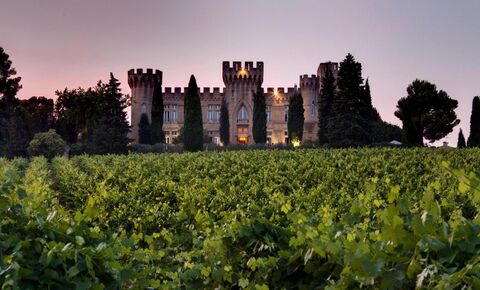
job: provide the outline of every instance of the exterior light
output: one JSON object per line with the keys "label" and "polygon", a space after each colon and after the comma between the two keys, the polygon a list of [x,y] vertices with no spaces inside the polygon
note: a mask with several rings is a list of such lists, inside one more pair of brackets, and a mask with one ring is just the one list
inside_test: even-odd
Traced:
{"label": "exterior light", "polygon": [[301,145],[301,141],[298,139],[296,138],[291,141],[291,142],[294,148],[296,148],[300,146]]}

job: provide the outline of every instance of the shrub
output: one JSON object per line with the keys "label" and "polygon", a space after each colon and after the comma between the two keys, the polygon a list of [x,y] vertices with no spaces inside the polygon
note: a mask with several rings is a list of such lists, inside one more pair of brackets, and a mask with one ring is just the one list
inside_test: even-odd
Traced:
{"label": "shrub", "polygon": [[65,143],[61,137],[56,132],[52,129],[47,132],[39,133],[35,134],[34,138],[30,142],[27,150],[30,156],[41,156],[39,155],[45,156],[49,160],[56,156],[60,156],[64,153],[65,149]]}

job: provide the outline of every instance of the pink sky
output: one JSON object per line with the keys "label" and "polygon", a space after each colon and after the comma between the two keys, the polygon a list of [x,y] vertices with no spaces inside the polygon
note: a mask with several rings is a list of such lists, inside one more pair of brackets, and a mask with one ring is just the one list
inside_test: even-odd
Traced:
{"label": "pink sky", "polygon": [[400,125],[400,121],[393,115],[398,99],[405,95],[406,86],[417,78],[429,80],[460,102],[457,114],[462,123],[445,139],[455,146],[459,127],[468,136],[472,97],[480,94],[480,16],[480,1],[469,0],[461,1],[436,0],[416,1],[390,1],[368,0],[364,1],[264,0],[260,1],[206,0],[202,1],[170,0],[154,1],[98,0],[68,1],[58,0],[27,1],[0,0],[0,44],[9,54],[22,80],[23,88],[19,93],[20,98],[35,96],[53,97],[56,89],[94,86],[98,79],[107,80],[110,71],[121,80],[124,93],[129,93],[126,77],[129,68],[150,68],[163,70],[165,87],[186,86],[192,72],[201,87],[223,87],[221,72],[221,61],[265,61],[264,87],[288,87],[298,84],[299,74],[315,74],[319,63],[330,60],[340,62],[349,51],[363,64],[363,76],[370,79],[374,104],[384,120]]}

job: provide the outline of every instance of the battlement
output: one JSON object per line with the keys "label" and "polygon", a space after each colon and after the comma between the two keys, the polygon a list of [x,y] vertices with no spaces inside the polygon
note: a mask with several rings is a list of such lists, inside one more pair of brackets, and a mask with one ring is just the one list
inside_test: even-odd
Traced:
{"label": "battlement", "polygon": [[300,88],[303,89],[319,89],[320,79],[317,75],[311,75],[303,74],[305,75],[300,75]]}
{"label": "battlement", "polygon": [[223,79],[225,84],[240,83],[245,83],[258,84],[263,82],[263,62],[257,62],[255,67],[254,62],[248,61],[244,62],[242,67],[242,62],[238,61],[233,61],[231,65],[229,61],[224,61],[222,64]]}
{"label": "battlement", "polygon": [[156,83],[157,84],[162,84],[162,71],[158,70],[154,70],[150,68],[149,68],[144,71],[144,70],[140,68],[138,69],[130,69],[128,72],[128,83],[131,89],[132,88],[136,87],[145,86],[154,87]]}
{"label": "battlement", "polygon": [[[197,89],[199,94],[202,99],[216,99],[221,100],[221,99],[225,94],[225,88],[222,89],[222,90],[218,87],[212,87],[214,88],[206,87],[205,87]],[[184,96],[188,89],[188,87],[180,88],[182,87],[165,87],[163,90],[163,97],[166,99],[183,99]]]}
{"label": "battlement", "polygon": [[328,61],[330,62],[320,63],[320,64],[317,71],[317,76],[319,76],[321,80],[326,74],[327,70],[328,69],[332,72],[334,77],[336,78],[338,74],[339,66],[340,65],[336,62],[334,62]]}

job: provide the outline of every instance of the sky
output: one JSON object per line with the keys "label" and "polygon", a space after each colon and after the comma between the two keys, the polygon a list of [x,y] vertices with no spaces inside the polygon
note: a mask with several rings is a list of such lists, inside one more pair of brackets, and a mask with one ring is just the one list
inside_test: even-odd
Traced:
{"label": "sky", "polygon": [[406,87],[416,78],[431,81],[460,103],[456,111],[461,122],[445,140],[455,146],[460,127],[468,137],[472,98],[480,93],[480,0],[453,1],[449,0],[340,0],[336,1],[304,0],[89,0],[0,0],[0,46],[5,49],[22,79],[23,88],[17,95],[21,98],[40,96],[55,98],[55,91],[70,88],[94,86],[98,80],[108,81],[110,71],[122,82],[123,93],[129,93],[127,71],[132,68],[151,68],[163,70],[163,87],[186,87],[191,74],[195,75],[200,87],[223,87],[221,71],[222,61],[264,61],[264,87],[291,87],[299,83],[299,75],[316,73],[319,63],[327,61],[340,61],[350,52],[362,65],[364,78],[369,78],[373,102],[384,120],[401,126],[394,113],[398,99],[406,95]]}

